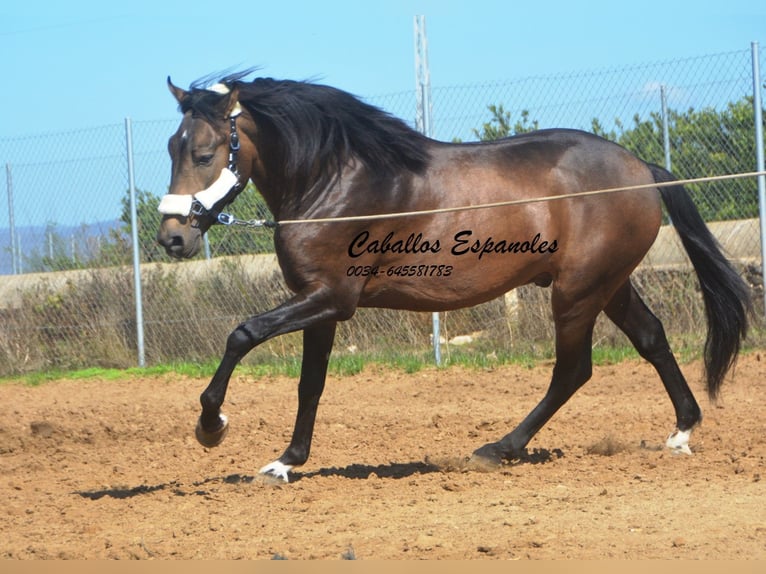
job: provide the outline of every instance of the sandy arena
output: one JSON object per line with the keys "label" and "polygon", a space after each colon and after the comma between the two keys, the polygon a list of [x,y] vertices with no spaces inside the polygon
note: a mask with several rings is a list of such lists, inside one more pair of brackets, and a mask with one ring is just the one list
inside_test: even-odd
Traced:
{"label": "sandy arena", "polygon": [[330,376],[319,412],[312,455],[287,485],[271,485],[257,478],[257,469],[279,456],[289,440],[297,401],[295,381],[287,378],[253,380],[235,372],[224,409],[232,424],[228,438],[217,449],[204,449],[193,438],[199,395],[208,380],[167,376],[126,380],[57,381],[33,387],[12,383],[0,384],[0,495],[3,505],[0,557],[24,559],[74,558],[167,559],[243,558],[248,559],[565,559],[569,558],[766,559],[766,393],[763,388],[766,359],[762,351],[741,357],[734,376],[725,385],[719,405],[711,405],[701,388],[698,362],[683,366],[706,416],[691,438],[692,456],[674,455],[660,447],[675,423],[671,404],[651,366],[638,360],[595,368],[594,376],[532,441],[529,460],[489,473],[465,470],[463,460],[477,447],[510,431],[544,394],[552,365],[498,367],[492,370],[426,369],[413,375],[377,366],[351,377]]}

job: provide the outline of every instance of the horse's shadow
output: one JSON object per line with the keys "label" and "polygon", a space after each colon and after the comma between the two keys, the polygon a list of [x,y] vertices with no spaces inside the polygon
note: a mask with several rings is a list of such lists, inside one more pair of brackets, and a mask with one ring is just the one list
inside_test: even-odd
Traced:
{"label": "horse's shadow", "polygon": [[[403,463],[395,462],[377,465],[351,464],[344,467],[330,467],[308,472],[290,472],[290,483],[317,477],[337,477],[366,480],[374,476],[383,479],[401,479],[419,475],[426,475],[435,473],[468,472],[477,471],[484,472],[499,471],[524,464],[545,464],[564,456],[561,450],[536,449],[531,452],[525,452],[512,461],[502,465],[490,468],[481,468],[471,464],[470,459],[434,461],[428,458],[424,461],[415,461]],[[127,499],[160,491],[169,491],[176,496],[196,496],[211,497],[211,493],[207,486],[215,484],[247,484],[264,480],[263,475],[234,474],[212,477],[186,485],[177,480],[153,485],[142,485],[131,487],[76,491],[72,493],[91,500],[98,500],[105,497],[116,499]],[[266,482],[277,485],[284,484],[280,481],[265,479]]]}
{"label": "horse's shadow", "polygon": [[295,472],[290,474],[291,482],[317,477],[339,477],[351,479],[367,479],[374,475],[379,478],[396,479],[406,478],[415,475],[424,475],[438,472],[442,470],[438,465],[425,461],[412,461],[414,462],[402,463],[392,462],[388,464],[375,465],[353,464],[343,467],[330,467],[308,472]]}
{"label": "horse's shadow", "polygon": [[380,478],[400,479],[416,475],[423,475],[435,473],[464,472],[476,471],[481,472],[501,471],[516,466],[530,464],[546,464],[565,455],[560,449],[535,449],[531,451],[526,450],[513,459],[502,464],[489,466],[474,463],[471,459],[467,458],[432,459],[428,457],[423,461],[418,461],[406,463],[398,463],[394,462],[377,466],[358,464],[352,464],[342,468],[332,467],[304,473],[299,472],[291,473],[291,483],[306,478],[335,476],[352,479],[367,479],[374,475]]}
{"label": "horse's shadow", "polygon": [[[207,487],[214,484],[247,484],[261,481],[276,485],[283,484],[280,480],[265,478],[261,475],[254,475],[235,473],[231,475],[211,477],[186,485],[177,480],[153,485],[141,485],[134,487],[118,487],[105,489],[76,491],[72,493],[91,500],[98,500],[104,497],[123,500],[161,491],[168,491],[178,496],[210,496],[210,491]],[[385,465],[374,465],[352,464],[342,468],[334,467],[308,472],[290,472],[290,482],[294,483],[304,479],[335,476],[353,479],[368,479],[373,473],[380,478],[400,479],[419,474],[427,474],[442,471],[438,466],[424,461],[405,463],[392,463]]]}

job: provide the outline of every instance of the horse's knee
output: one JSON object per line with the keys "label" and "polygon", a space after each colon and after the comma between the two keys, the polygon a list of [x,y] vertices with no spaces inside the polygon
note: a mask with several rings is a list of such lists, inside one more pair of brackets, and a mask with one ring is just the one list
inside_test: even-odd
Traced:
{"label": "horse's knee", "polygon": [[226,344],[226,352],[238,355],[244,355],[254,347],[257,343],[256,338],[246,323],[242,323],[229,334]]}

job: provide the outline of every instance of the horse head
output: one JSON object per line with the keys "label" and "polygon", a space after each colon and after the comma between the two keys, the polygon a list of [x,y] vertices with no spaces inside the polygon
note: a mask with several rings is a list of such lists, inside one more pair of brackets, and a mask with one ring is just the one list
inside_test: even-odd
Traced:
{"label": "horse head", "polygon": [[237,127],[242,109],[238,101],[238,89],[225,84],[217,84],[207,89],[193,88],[189,91],[176,87],[168,77],[168,87],[179,104],[183,118],[177,130],[169,139],[168,148],[172,164],[172,174],[169,193],[161,199],[159,209],[163,216],[156,239],[172,257],[189,259],[199,251],[203,234],[216,222],[219,210],[232,201],[248,181],[253,150],[251,145],[241,145]]}

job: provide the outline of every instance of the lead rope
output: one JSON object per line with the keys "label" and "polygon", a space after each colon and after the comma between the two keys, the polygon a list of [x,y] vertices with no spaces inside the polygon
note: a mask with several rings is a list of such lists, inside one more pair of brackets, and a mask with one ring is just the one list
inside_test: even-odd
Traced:
{"label": "lead rope", "polygon": [[527,204],[531,203],[569,199],[621,192],[655,188],[660,188],[700,183],[766,176],[766,171],[756,171],[744,173],[704,177],[622,187],[609,188],[563,195],[556,195],[512,200],[483,204],[404,212],[309,219],[298,219],[275,221],[254,219],[250,220],[241,220],[228,213],[218,213],[218,222],[224,225],[234,225],[255,228],[275,228],[279,226],[312,223],[329,223],[342,222],[369,221],[401,217],[407,217],[438,214]]}

